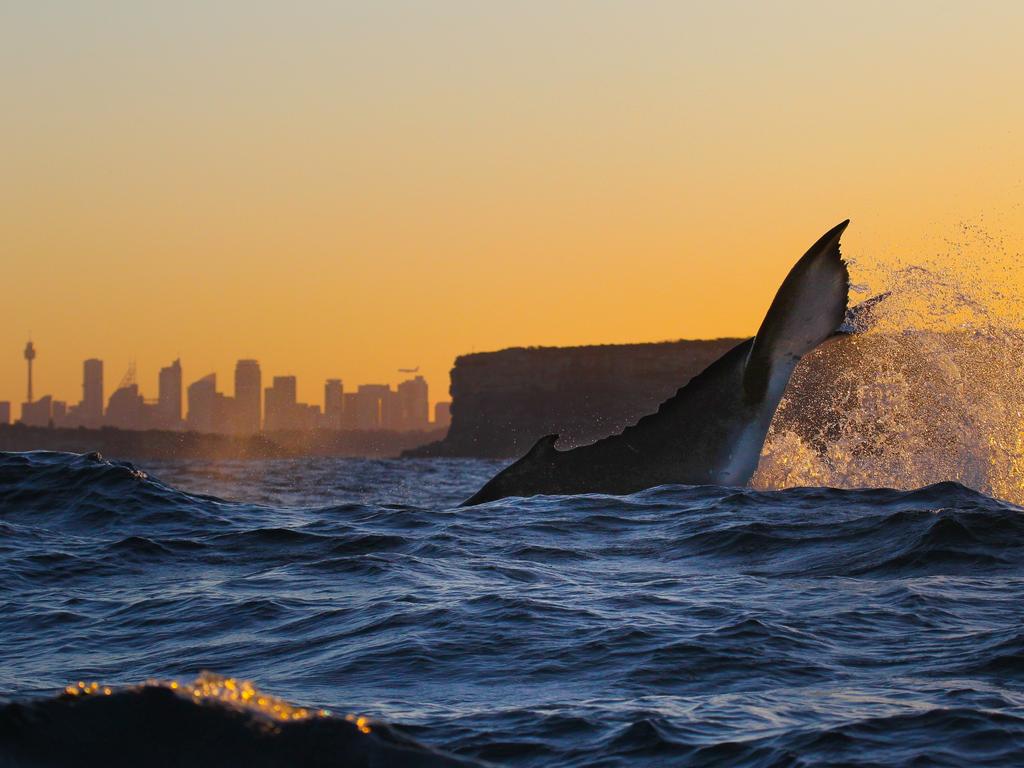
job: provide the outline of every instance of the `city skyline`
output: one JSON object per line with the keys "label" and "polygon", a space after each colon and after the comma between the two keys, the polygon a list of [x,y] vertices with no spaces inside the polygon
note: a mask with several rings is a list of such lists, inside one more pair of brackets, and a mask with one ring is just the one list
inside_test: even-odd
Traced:
{"label": "city skyline", "polygon": [[[36,398],[46,394],[69,403],[78,402],[82,395],[82,362],[87,359],[103,360],[108,388],[127,372],[132,371],[142,391],[155,391],[159,390],[159,373],[169,360],[188,360],[190,367],[216,374],[219,381],[233,381],[237,360],[258,359],[265,376],[268,368],[273,376],[277,370],[299,378],[297,395],[300,400],[322,403],[323,381],[334,378],[346,381],[358,378],[339,375],[338,365],[322,361],[312,369],[314,373],[307,375],[297,372],[310,369],[309,365],[269,364],[259,355],[239,355],[229,352],[211,362],[209,355],[199,354],[193,356],[180,353],[183,345],[167,345],[173,351],[165,355],[149,349],[140,354],[129,354],[113,365],[101,351],[107,346],[103,341],[83,346],[89,356],[80,356],[69,351],[65,345],[44,340],[40,347],[39,334],[22,338],[16,349],[0,359],[0,402],[10,402],[16,411],[17,405],[26,400],[26,354],[31,343],[33,379]],[[431,388],[430,406],[432,411],[436,403],[448,400],[448,382],[450,367],[444,369],[440,384],[436,384],[422,369],[415,358],[410,367],[409,360],[399,359],[400,365],[381,365],[381,375],[363,380],[374,382],[386,382],[396,385],[410,370],[423,375]]]}
{"label": "city skyline", "polygon": [[[96,357],[82,360],[81,398],[76,402],[34,388],[33,367],[39,353],[31,340],[22,352],[26,365],[26,398],[20,402],[20,414],[13,407],[18,401],[0,400],[0,424],[20,422],[30,426],[82,427],[95,428],[106,426],[132,430],[157,429],[247,435],[263,431],[364,430],[420,431],[449,425],[451,404],[440,400],[431,407],[428,382],[420,375],[391,384],[360,384],[346,393],[342,378],[329,378],[324,381],[322,403],[305,403],[299,398],[296,375],[272,375],[270,386],[264,387],[260,361],[250,358],[237,359],[234,371],[234,389],[230,395],[220,389],[216,372],[204,374],[187,384],[180,358],[159,369],[157,398],[146,398],[139,386],[134,361],[105,400],[104,362]],[[416,373],[418,369],[398,369],[401,374]]]}

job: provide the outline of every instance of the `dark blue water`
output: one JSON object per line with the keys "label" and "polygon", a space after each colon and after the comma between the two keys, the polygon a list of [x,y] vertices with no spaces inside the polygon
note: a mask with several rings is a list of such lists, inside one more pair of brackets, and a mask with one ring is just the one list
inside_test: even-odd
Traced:
{"label": "dark blue water", "polygon": [[627,497],[538,498],[456,509],[498,466],[490,462],[322,460],[155,464],[142,470],[94,458],[41,453],[0,456],[0,696],[19,701],[52,695],[70,681],[91,678],[118,685],[153,678],[189,679],[204,669],[248,679],[295,703],[362,712],[396,725],[419,741],[469,757],[515,766],[812,765],[1024,765],[1024,518],[1017,508],[951,483],[911,491],[806,489],[766,492],[708,487],[664,487]]}

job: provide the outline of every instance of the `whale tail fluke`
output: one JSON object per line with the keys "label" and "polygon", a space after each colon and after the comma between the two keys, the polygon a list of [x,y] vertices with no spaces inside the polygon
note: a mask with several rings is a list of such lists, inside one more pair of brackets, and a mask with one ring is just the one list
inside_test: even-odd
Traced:
{"label": "whale tail fluke", "polygon": [[[641,418],[637,423],[592,444],[561,451],[556,448],[557,435],[541,437],[524,457],[502,470],[463,505],[467,506],[511,496],[578,493],[628,493],[661,484],[695,484],[744,485],[753,474],[774,414],[799,359],[842,329],[848,306],[849,275],[838,244],[849,220],[832,228],[814,244],[794,266],[778,290],[756,336],[736,345],[661,404],[657,411]],[[867,316],[878,299],[859,313]]]}
{"label": "whale tail fluke", "polygon": [[845,220],[824,234],[794,266],[780,287],[753,342],[744,372],[744,389],[748,401],[761,401],[775,373],[785,373],[784,380],[800,358],[834,334],[842,325],[847,311],[849,280],[847,267],[840,254],[840,237],[850,222]]}

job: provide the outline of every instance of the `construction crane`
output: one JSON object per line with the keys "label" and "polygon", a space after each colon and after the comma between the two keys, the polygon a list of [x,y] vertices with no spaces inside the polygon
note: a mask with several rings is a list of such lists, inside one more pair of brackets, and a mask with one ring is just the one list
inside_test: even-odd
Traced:
{"label": "construction crane", "polygon": [[136,384],[136,365],[133,359],[129,364],[128,370],[127,370],[119,384],[118,389],[123,389]]}

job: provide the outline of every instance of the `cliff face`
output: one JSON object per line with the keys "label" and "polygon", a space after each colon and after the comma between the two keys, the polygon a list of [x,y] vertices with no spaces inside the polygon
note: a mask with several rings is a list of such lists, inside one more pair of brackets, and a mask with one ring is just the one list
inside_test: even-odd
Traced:
{"label": "cliff face", "polygon": [[455,456],[505,458],[521,455],[543,435],[560,433],[559,449],[582,445],[620,431],[651,411],[712,362],[742,340],[736,339],[558,348],[517,348],[458,357],[451,372],[452,424],[444,440],[405,452],[404,456]]}

